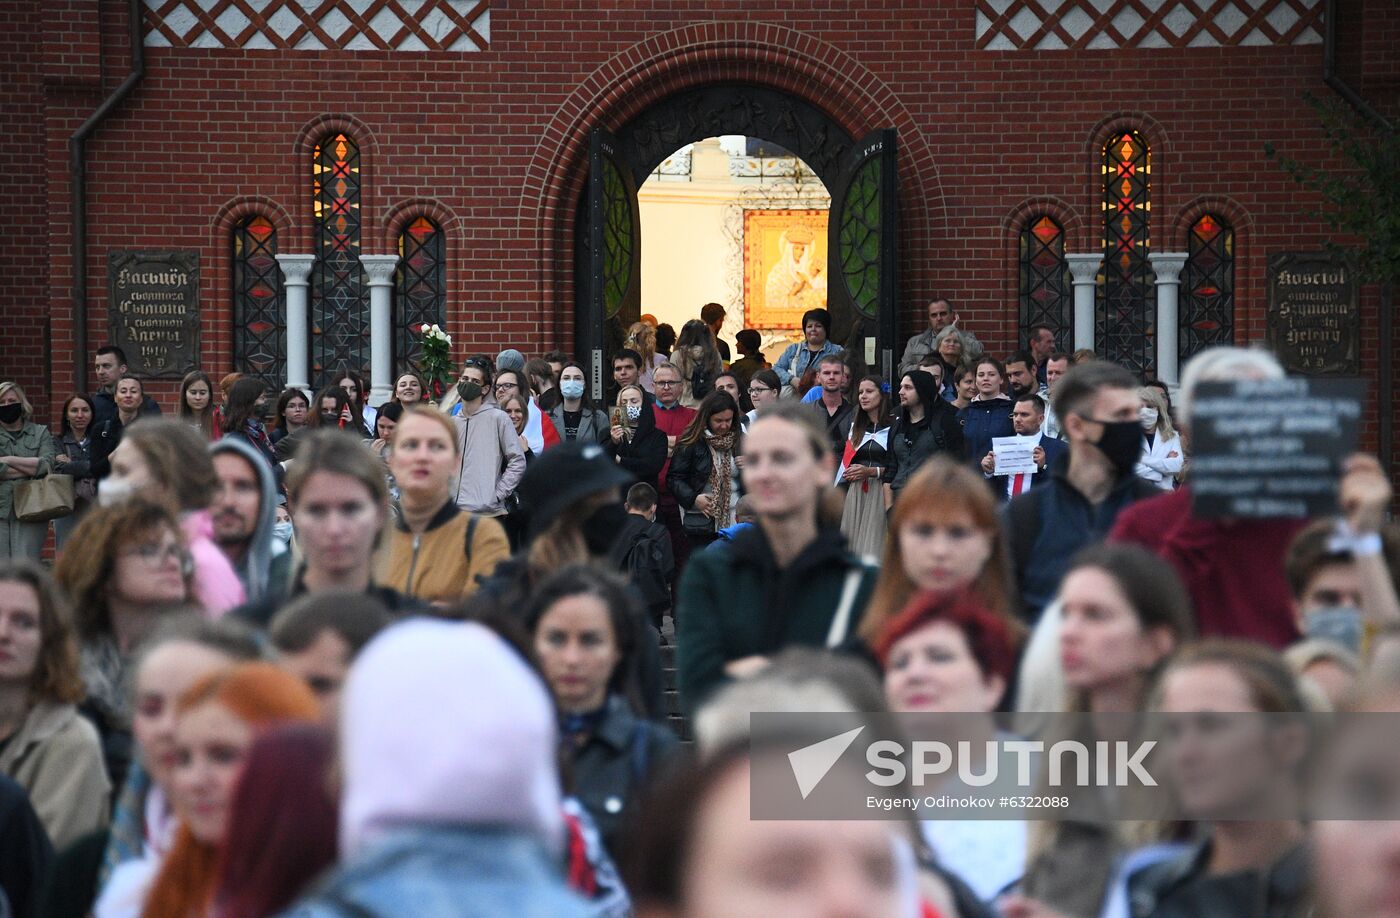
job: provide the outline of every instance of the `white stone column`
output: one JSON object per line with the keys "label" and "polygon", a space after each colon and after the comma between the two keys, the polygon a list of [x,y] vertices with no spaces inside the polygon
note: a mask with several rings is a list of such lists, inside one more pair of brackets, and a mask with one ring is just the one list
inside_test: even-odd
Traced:
{"label": "white stone column", "polygon": [[275,256],[283,275],[286,298],[286,313],[285,320],[287,357],[286,370],[287,374],[286,387],[304,390],[310,396],[309,351],[309,299],[308,280],[315,260],[313,255],[299,255],[279,254]]}
{"label": "white stone column", "polygon": [[1102,253],[1086,254],[1067,254],[1065,258],[1071,273],[1074,292],[1074,348],[1093,350],[1095,346],[1095,290],[1097,274],[1103,259]]}
{"label": "white stone column", "polygon": [[399,255],[361,255],[360,261],[367,274],[370,287],[371,375],[371,385],[368,405],[376,407],[390,400],[393,390],[391,307],[391,288],[394,281],[394,269],[399,259]]}
{"label": "white stone column", "polygon": [[1149,260],[1156,275],[1156,307],[1157,379],[1174,388],[1179,384],[1179,278],[1188,257],[1188,253],[1150,253]]}

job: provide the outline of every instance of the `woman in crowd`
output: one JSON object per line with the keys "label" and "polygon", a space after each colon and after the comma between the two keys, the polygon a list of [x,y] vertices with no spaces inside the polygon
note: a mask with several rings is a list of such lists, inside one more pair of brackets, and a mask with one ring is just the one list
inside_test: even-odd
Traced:
{"label": "woman in crowd", "polygon": [[618,393],[616,408],[610,422],[609,439],[603,444],[606,451],[628,472],[638,480],[657,487],[659,474],[667,461],[668,446],[666,435],[656,427],[655,412],[645,403],[643,390],[636,385],[623,387]]}
{"label": "woman in crowd", "polygon": [[[517,435],[521,450],[524,454],[527,466],[535,459],[537,454],[532,448],[526,433],[530,407],[528,398],[515,390],[498,396],[499,405],[510,420]],[[511,371],[507,371],[502,375],[511,375]]]}
{"label": "woman in crowd", "polygon": [[499,521],[460,510],[455,503],[452,482],[460,463],[459,442],[450,419],[429,407],[405,410],[396,432],[395,448],[390,458],[390,469],[400,489],[399,506],[380,568],[379,582],[401,593],[431,603],[452,603],[476,591],[479,577],[490,577],[498,564],[510,555],[506,534]]}
{"label": "woman in crowd", "polygon": [[372,435],[374,418],[374,410],[368,404],[369,391],[364,378],[361,374],[349,368],[344,368],[333,378],[333,384],[343,390],[349,398],[353,414],[353,424],[359,428],[358,432],[367,440],[373,439]]}
{"label": "woman in crowd", "polygon": [[354,423],[354,410],[345,391],[338,386],[328,386],[316,394],[308,413],[305,427],[292,431],[275,445],[275,452],[278,460],[283,462],[292,459],[298,447],[314,431],[322,429],[341,429],[357,436],[362,434],[361,428]]}
{"label": "woman in crowd", "polygon": [[677,336],[675,329],[668,323],[662,323],[656,327],[656,353],[668,360],[674,349]]}
{"label": "woman in crowd", "polygon": [[[175,748],[175,712],[178,699],[202,676],[240,662],[259,658],[259,642],[251,630],[233,620],[210,621],[191,614],[166,617],[155,627],[133,656],[129,691],[135,759],[119,795],[109,831],[90,837],[59,858],[50,885],[50,915],[83,916],[94,913],[102,918],[129,918],[138,914],[146,891],[174,839],[177,822],[171,806],[171,778]],[[95,849],[96,859],[84,851]],[[102,898],[92,907],[99,891]]]}
{"label": "woman in crowd", "polygon": [[[178,508],[186,545],[193,567],[194,597],[211,617],[217,617],[245,601],[245,592],[230,561],[213,540],[213,523],[209,508],[216,476],[207,444],[190,428],[173,419],[147,418],[132,426],[111,459],[112,474],[103,485],[112,499],[120,499],[120,495],[140,493],[159,496]],[[242,413],[239,389],[246,383],[261,387],[261,383],[246,379],[235,385],[235,393],[228,419]]]}
{"label": "woman in crowd", "polygon": [[96,407],[87,395],[73,395],[65,402],[62,413],[60,437],[56,444],[57,451],[54,462],[54,471],[72,476],[74,481],[75,508],[73,513],[53,520],[56,550],[61,551],[77,524],[95,503],[97,496],[97,482],[92,470],[92,441],[90,435]]}
{"label": "woman in crowd", "polygon": [[270,467],[276,468],[278,462],[271,438],[264,422],[268,407],[267,387],[262,381],[251,377],[246,377],[236,382],[230,393],[223,418],[223,436],[240,439],[254,448]]}
{"label": "woman in crowd", "polygon": [[892,423],[888,439],[889,458],[881,477],[884,486],[886,507],[892,507],[909,480],[921,466],[936,455],[945,454],[961,459],[965,456],[963,433],[954,408],[939,395],[934,378],[926,372],[916,370],[903,374],[898,391],[900,411]]}
{"label": "woman in crowd", "polygon": [[[744,743],[731,746],[665,780],[646,800],[623,872],[638,914],[674,918],[763,918],[767,916],[862,916],[866,918],[901,918],[942,913],[921,909],[916,887],[914,855],[897,821],[756,820],[751,817],[753,771],[788,767],[782,751]],[[826,779],[865,780],[850,773],[848,764]]]}
{"label": "woman in crowd", "polygon": [[996,500],[979,475],[950,455],[934,458],[910,479],[904,497],[893,507],[878,582],[858,634],[868,647],[874,647],[880,633],[919,591],[944,596],[969,591],[979,604],[1006,618],[1010,612],[1009,564],[1001,535]]}
{"label": "woman in crowd", "polygon": [[960,422],[965,418],[967,409],[976,395],[976,372],[973,367],[963,364],[954,369],[947,378],[952,379],[952,396],[947,400],[955,407]]}
{"label": "woman in crowd", "polygon": [[237,372],[230,372],[221,378],[218,385],[220,395],[219,402],[215,407],[215,430],[221,430],[224,410],[233,387],[237,382],[245,377],[245,373]]}
{"label": "woman in crowd", "polygon": [[696,414],[679,439],[667,473],[667,485],[681,507],[683,526],[693,548],[697,550],[715,541],[717,530],[735,525],[735,510],[741,491],[739,476],[739,434],[735,427],[739,407],[728,393],[715,390],[703,400]]}
{"label": "woman in crowd", "polygon": [[339,804],[332,790],[333,738],[325,728],[296,723],[270,728],[253,742],[233,793],[224,841],[219,852],[212,915],[221,918],[260,918],[283,913],[314,879],[335,864]]}
{"label": "woman in crowd", "polygon": [[877,557],[882,553],[886,534],[887,514],[880,477],[888,461],[888,443],[890,423],[889,401],[877,376],[864,376],[856,386],[856,410],[844,450],[838,483],[846,488],[841,529],[853,551],[864,556]]}
{"label": "woman in crowd", "polygon": [[571,564],[548,578],[534,591],[526,619],[544,675],[551,688],[561,717],[561,738],[572,781],[573,794],[584,804],[614,858],[628,840],[617,831],[641,789],[679,744],[668,728],[649,722],[638,684],[635,642],[642,613],[623,579],[592,566]]}
{"label": "woman in crowd", "polygon": [[981,356],[980,353],[972,353],[976,348],[971,346],[969,337],[953,326],[947,326],[935,336],[933,353],[943,367],[945,386],[952,380],[958,367],[965,364],[970,365],[975,358]]}
{"label": "woman in crowd", "polygon": [[755,421],[760,410],[766,405],[776,403],[781,396],[782,383],[776,372],[771,369],[763,369],[754,373],[750,379],[746,391],[753,407],[745,416],[745,429]]}
{"label": "woman in crowd", "polygon": [[811,407],[787,402],[767,408],[745,436],[743,486],[758,518],[755,527],[710,550],[693,554],[681,580],[678,604],[677,671],[683,704],[692,712],[723,680],[749,675],[766,665],[767,657],[790,645],[836,647],[856,631],[874,582],[875,570],[847,549],[839,528],[839,506],[831,487],[835,472],[829,437]]}
{"label": "woman in crowd", "polygon": [[638,321],[628,328],[624,346],[637,352],[642,358],[639,381],[646,392],[654,393],[652,382],[652,372],[658,364],[666,361],[666,357],[657,353],[656,331],[650,324]]}
{"label": "woman in crowd", "polygon": [[426,386],[421,378],[414,371],[405,371],[396,379],[391,400],[407,408],[422,403],[425,399]]}
{"label": "woman in crowd", "polygon": [[1135,469],[1137,476],[1167,491],[1173,490],[1185,464],[1184,448],[1180,437],[1173,426],[1169,409],[1161,390],[1154,387],[1143,386],[1138,393],[1142,401],[1139,417],[1144,432],[1142,456]]}
{"label": "woman in crowd", "polygon": [[736,349],[741,356],[730,364],[729,369],[738,377],[741,389],[747,389],[754,374],[769,367],[762,351],[762,336],[756,329],[743,329],[735,335]]}
{"label": "woman in crowd", "polygon": [[809,370],[815,368],[822,357],[841,352],[842,348],[830,341],[831,321],[830,313],[825,308],[815,308],[804,312],[802,319],[804,341],[795,342],[786,348],[773,367],[784,387],[791,386],[796,388],[799,382]]}
{"label": "woman in crowd", "polygon": [[[960,741],[967,741],[974,750],[1002,737],[993,718],[1013,676],[1016,659],[1016,637],[1005,615],[982,604],[970,591],[919,593],[903,611],[883,625],[874,643],[874,653],[883,671],[885,696],[890,709],[901,714],[952,714],[958,718],[948,722]],[[940,864],[971,885],[981,900],[989,903],[1023,875],[1028,827],[1024,820],[968,820],[936,818],[923,821],[924,834]],[[972,763],[971,773],[985,772],[982,763]]]}
{"label": "woman in crowd", "polygon": [[[127,375],[122,377],[115,383],[113,397],[117,411],[115,415],[107,418],[94,429],[92,436],[92,470],[99,481],[106,479],[111,472],[110,459],[120,444],[126,427],[147,413],[144,408],[145,398],[143,382],[135,376]],[[99,492],[99,500],[103,499]]]}
{"label": "woman in crowd", "polygon": [[376,409],[375,430],[376,437],[370,445],[371,451],[387,462],[394,439],[397,425],[402,416],[404,406],[399,403],[390,401]]}
{"label": "woman in crowd", "polygon": [[178,413],[181,419],[201,432],[205,438],[212,441],[220,436],[222,432],[215,424],[213,398],[213,385],[208,375],[202,371],[197,370],[185,375],[180,388]]}
{"label": "woman in crowd", "polygon": [[0,773],[7,774],[23,787],[57,850],[106,823],[110,786],[104,767],[101,741],[95,729],[75,708],[85,693],[79,671],[78,647],[71,612],[48,573],[28,559],[0,561]]}
{"label": "woman in crowd", "polygon": [[574,362],[568,362],[560,369],[558,391],[561,397],[549,411],[549,417],[564,442],[582,441],[603,443],[608,437],[609,426],[606,414],[597,408],[586,395],[586,378],[582,367]]}
{"label": "woman in crowd", "polygon": [[218,853],[225,841],[238,778],[249,750],[259,733],[279,724],[316,721],[320,711],[315,699],[304,683],[268,662],[243,663],[202,677],[178,701],[176,714],[174,764],[171,770],[171,798],[179,822],[174,841],[142,904],[141,918],[162,918],[208,914],[216,890]]}
{"label": "woman in crowd", "polygon": [[273,427],[270,433],[270,438],[275,447],[286,437],[305,428],[311,420],[310,403],[306,395],[300,389],[290,388],[282,392],[276,404]]}
{"label": "woman in crowd", "polygon": [[24,392],[15,382],[2,382],[0,386],[0,558],[29,558],[38,561],[49,528],[47,521],[35,523],[21,521],[18,517],[16,494],[17,483],[43,477],[53,471],[58,449],[49,431],[43,426],[33,422],[33,409]]}
{"label": "woman in crowd", "polygon": [[1127,881],[1135,913],[1154,918],[1181,918],[1200,915],[1299,915],[1309,913],[1308,868],[1302,812],[1302,771],[1310,740],[1302,713],[1308,709],[1292,673],[1275,651],[1260,644],[1215,639],[1184,648],[1171,659],[1159,678],[1154,709],[1164,715],[1166,731],[1162,749],[1163,771],[1184,816],[1208,828],[1206,838],[1183,853],[1140,870]]}
{"label": "woman in crowd", "polygon": [[991,356],[981,356],[973,364],[976,395],[966,410],[963,427],[966,455],[974,464],[979,464],[992,449],[993,438],[1016,436],[1010,415],[1015,404],[1005,394],[1007,379],[1005,369],[1001,362]]}
{"label": "woman in crowd", "polygon": [[534,400],[534,394],[527,384],[525,372],[518,370],[501,370],[496,377],[493,391],[496,402],[504,409],[508,400],[513,396],[519,396],[523,406],[520,420],[516,424],[517,433],[522,437],[522,448],[526,453],[528,462],[532,453],[537,456],[550,446],[559,442],[559,436],[552,423],[544,414]]}
{"label": "woman in crowd", "polygon": [[302,563],[286,591],[268,590],[262,598],[243,606],[237,613],[263,628],[288,601],[302,595],[338,589],[371,594],[396,614],[420,609],[422,604],[374,581],[374,556],[384,536],[390,509],[383,464],[352,434],[337,430],[317,430],[308,435],[286,473],[286,488]]}
{"label": "woman in crowd", "polygon": [[81,650],[81,672],[87,692],[85,707],[96,719],[103,736],[111,777],[119,784],[124,774],[127,752],[124,741],[132,714],[123,687],[129,661],[137,646],[165,614],[192,601],[192,566],[179,522],[166,506],[138,496],[114,506],[96,508],[78,527],[54,569],[55,579],[74,605]]}
{"label": "woman in crowd", "polygon": [[[1099,546],[1084,550],[1072,563],[1060,587],[1061,614],[1057,666],[1069,694],[1064,703],[1068,710],[1096,715],[1128,716],[1147,709],[1149,687],[1164,663],[1177,648],[1194,637],[1194,622],[1186,591],[1170,565],[1138,547]],[[1116,861],[1127,850],[1151,839],[1128,837],[1129,824],[1065,820],[1033,830],[1026,874],[1020,894],[1007,914],[1032,916],[1039,914],[1032,908],[1050,908],[1072,915],[1096,915],[1104,903]],[[1088,727],[1097,734],[1097,720],[1090,719]],[[1127,735],[1103,739],[1127,740]]]}
{"label": "woman in crowd", "polygon": [[713,334],[703,321],[695,319],[689,321],[682,327],[671,361],[681,375],[682,389],[680,404],[687,407],[696,408],[712,389],[716,378],[723,370],[722,360],[715,345]]}

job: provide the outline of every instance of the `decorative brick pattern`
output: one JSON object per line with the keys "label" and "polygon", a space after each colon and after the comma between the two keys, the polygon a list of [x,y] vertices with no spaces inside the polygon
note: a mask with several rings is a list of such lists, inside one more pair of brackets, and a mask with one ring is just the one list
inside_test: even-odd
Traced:
{"label": "decorative brick pattern", "polygon": [[1324,0],[975,0],[976,47],[983,50],[1105,50],[1125,48],[1189,48],[1206,47],[1321,44]]}
{"label": "decorative brick pattern", "polygon": [[434,51],[471,52],[486,49],[489,39],[489,0],[144,0],[145,40],[146,46],[235,50],[353,51]]}

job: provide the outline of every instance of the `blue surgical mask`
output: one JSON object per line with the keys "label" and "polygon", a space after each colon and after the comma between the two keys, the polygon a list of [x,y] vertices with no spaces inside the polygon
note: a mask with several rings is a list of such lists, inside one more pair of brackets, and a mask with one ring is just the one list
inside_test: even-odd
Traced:
{"label": "blue surgical mask", "polygon": [[564,398],[569,399],[578,399],[582,398],[585,388],[585,383],[581,380],[565,380],[560,383],[560,391]]}
{"label": "blue surgical mask", "polygon": [[1360,654],[1363,630],[1360,610],[1354,607],[1339,606],[1322,608],[1306,612],[1304,616],[1304,630],[1306,638],[1324,640],[1341,645],[1353,653]]}

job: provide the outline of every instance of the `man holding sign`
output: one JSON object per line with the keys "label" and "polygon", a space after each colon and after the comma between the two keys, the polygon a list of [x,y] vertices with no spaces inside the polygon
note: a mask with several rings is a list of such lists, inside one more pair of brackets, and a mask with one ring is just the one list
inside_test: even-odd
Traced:
{"label": "man holding sign", "polygon": [[981,466],[999,499],[1005,501],[1049,480],[1049,469],[1059,461],[1067,449],[1063,442],[1042,435],[1045,412],[1045,402],[1038,394],[1031,392],[1021,395],[1016,401],[1011,416],[1015,437],[992,439],[993,448],[981,459]]}

